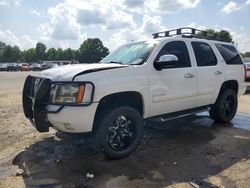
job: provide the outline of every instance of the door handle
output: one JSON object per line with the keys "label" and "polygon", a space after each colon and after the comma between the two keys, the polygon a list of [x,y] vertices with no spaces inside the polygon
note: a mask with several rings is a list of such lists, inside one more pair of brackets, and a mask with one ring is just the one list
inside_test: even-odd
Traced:
{"label": "door handle", "polygon": [[222,72],[218,70],[213,74],[217,75],[221,75],[222,73]]}
{"label": "door handle", "polygon": [[186,73],[188,74],[184,75],[185,78],[194,78],[194,75],[190,73]]}

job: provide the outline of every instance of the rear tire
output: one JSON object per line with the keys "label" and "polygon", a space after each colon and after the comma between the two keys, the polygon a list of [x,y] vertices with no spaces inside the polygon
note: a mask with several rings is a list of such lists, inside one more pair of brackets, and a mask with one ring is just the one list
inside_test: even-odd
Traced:
{"label": "rear tire", "polygon": [[211,118],[220,123],[227,123],[231,121],[234,117],[236,113],[238,104],[237,94],[236,94],[235,90],[231,89],[227,89],[220,93],[219,95],[215,104],[214,104],[209,112]]}
{"label": "rear tire", "polygon": [[143,133],[143,123],[142,118],[140,113],[132,107],[128,106],[122,106],[113,108],[106,113],[100,118],[98,122],[99,122],[96,134],[96,140],[99,145],[102,149],[105,155],[110,158],[117,159],[126,157],[136,150],[137,147],[141,140]]}

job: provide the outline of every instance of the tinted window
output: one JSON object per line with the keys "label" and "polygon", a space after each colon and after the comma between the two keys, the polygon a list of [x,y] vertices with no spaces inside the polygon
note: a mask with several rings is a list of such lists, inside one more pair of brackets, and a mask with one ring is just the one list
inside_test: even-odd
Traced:
{"label": "tinted window", "polygon": [[165,45],[160,52],[157,57],[157,61],[158,60],[160,56],[170,54],[175,55],[177,56],[179,61],[175,67],[170,67],[173,68],[190,67],[191,67],[190,59],[188,51],[186,45],[183,41],[172,41],[174,42],[170,42]]}
{"label": "tinted window", "polygon": [[192,42],[192,46],[194,51],[198,67],[199,66],[213,66],[217,64],[217,60],[214,53],[212,49],[207,43],[197,42]]}
{"label": "tinted window", "polygon": [[227,64],[243,64],[242,60],[241,60],[240,56],[235,47],[231,45],[221,44],[216,44],[216,46],[226,63]]}

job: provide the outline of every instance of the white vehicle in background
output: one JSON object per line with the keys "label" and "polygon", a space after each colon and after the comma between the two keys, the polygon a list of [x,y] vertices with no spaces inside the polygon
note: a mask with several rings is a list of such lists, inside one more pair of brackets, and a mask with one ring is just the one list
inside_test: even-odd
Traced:
{"label": "white vehicle in background", "polygon": [[53,64],[52,63],[51,68],[58,68],[60,66],[57,64]]}
{"label": "white vehicle in background", "polygon": [[0,63],[0,71],[7,71],[7,64],[5,63]]}
{"label": "white vehicle in background", "polygon": [[224,42],[197,37],[196,33],[202,31],[191,28],[180,28],[180,29],[157,33],[153,34],[155,39],[138,42],[133,42],[122,46],[106,57],[99,63],[91,64],[69,65],[43,71],[40,77],[28,76],[24,84],[23,97],[23,107],[25,115],[36,129],[41,132],[49,131],[49,127],[68,133],[79,133],[92,132],[93,136],[106,155],[113,158],[121,158],[127,156],[136,149],[142,137],[144,121],[166,121],[175,117],[181,117],[203,111],[209,111],[211,118],[220,123],[227,123],[233,119],[237,110],[237,98],[246,91],[244,66],[240,55],[233,44]]}
{"label": "white vehicle in background", "polygon": [[31,70],[34,71],[41,71],[42,70],[41,65],[42,64],[35,63],[31,65]]}

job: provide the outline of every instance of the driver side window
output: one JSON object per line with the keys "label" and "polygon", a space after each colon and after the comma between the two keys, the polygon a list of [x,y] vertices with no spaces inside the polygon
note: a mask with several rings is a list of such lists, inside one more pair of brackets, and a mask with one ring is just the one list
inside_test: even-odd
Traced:
{"label": "driver side window", "polygon": [[160,57],[160,56],[170,54],[174,55],[178,57],[178,63],[173,67],[170,68],[176,68],[191,67],[190,59],[186,44],[182,41],[171,41],[173,42],[168,42],[161,50],[157,56],[156,61],[158,61]]}

